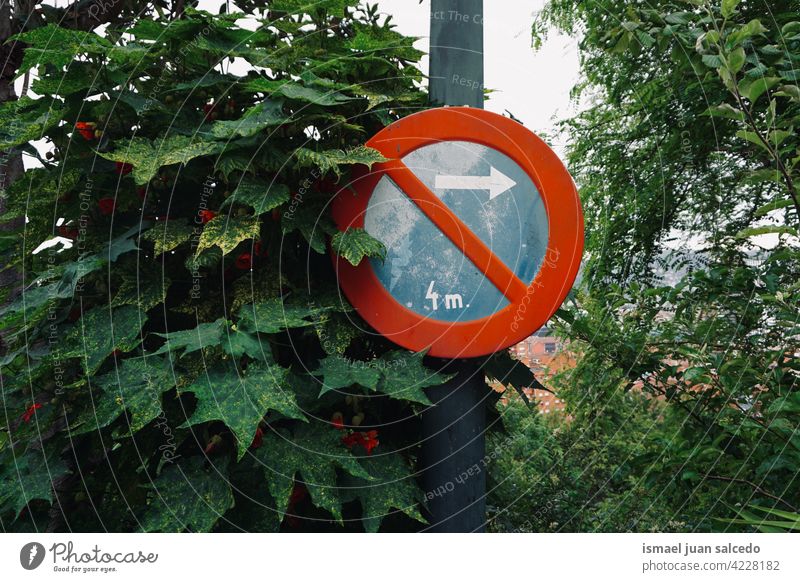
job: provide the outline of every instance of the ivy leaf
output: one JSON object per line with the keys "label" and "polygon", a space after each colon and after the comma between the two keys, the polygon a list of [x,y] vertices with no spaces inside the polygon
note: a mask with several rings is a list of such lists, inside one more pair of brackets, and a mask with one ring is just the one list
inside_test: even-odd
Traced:
{"label": "ivy leaf", "polygon": [[199,255],[204,250],[216,246],[222,250],[223,255],[232,252],[240,242],[250,239],[259,238],[261,221],[255,216],[237,216],[231,217],[222,215],[218,215],[206,224],[200,237],[195,256]]}
{"label": "ivy leaf", "polygon": [[251,364],[241,376],[234,370],[229,367],[220,367],[199,378],[189,387],[180,392],[193,392],[198,400],[197,407],[191,417],[181,426],[186,427],[209,421],[220,421],[230,428],[238,442],[238,450],[237,459],[242,459],[252,441],[259,424],[268,411],[274,410],[289,418],[306,421],[286,383],[287,369],[276,365]]}
{"label": "ivy leaf", "polygon": [[72,433],[81,434],[106,427],[116,420],[126,410],[130,415],[130,421],[127,426],[130,435],[136,433],[161,414],[162,410],[160,399],[161,394],[174,386],[174,371],[168,359],[154,356],[124,359],[118,368],[96,379],[95,384],[102,389],[102,394],[96,394],[90,409],[79,418],[78,422],[84,424]]}
{"label": "ivy leaf", "polygon": [[7,452],[2,466],[3,470],[0,486],[0,514],[12,510],[16,519],[21,510],[34,500],[44,500],[52,504],[54,498],[51,482],[68,472],[66,465],[59,457],[57,450],[51,447],[45,450],[29,449],[22,455],[14,456]]}
{"label": "ivy leaf", "polygon": [[358,499],[362,507],[362,520],[366,531],[370,533],[378,532],[382,519],[394,513],[401,512],[413,519],[427,524],[418,507],[424,502],[424,494],[416,484],[415,477],[400,454],[391,454],[378,457],[363,457],[362,462],[372,477],[372,481],[348,478],[345,483],[344,501]]}
{"label": "ivy leaf", "polygon": [[273,97],[278,96],[282,96],[290,100],[307,102],[315,105],[326,106],[333,106],[342,104],[355,99],[354,97],[349,97],[332,90],[320,90],[293,82],[279,81],[275,81],[263,78],[259,78],[246,83],[245,88],[250,91],[266,93]]}
{"label": "ivy leaf", "polygon": [[422,360],[425,354],[394,350],[381,357],[379,361],[383,376],[378,386],[377,391],[388,395],[392,398],[414,402],[426,405],[432,405],[422,388],[442,384],[454,376],[432,371],[423,365]]}
{"label": "ivy leaf", "polygon": [[341,504],[337,490],[336,469],[340,468],[351,475],[368,481],[372,478],[359,463],[357,459],[341,443],[342,432],[326,427],[302,425],[290,436],[283,433],[274,433],[265,435],[263,445],[253,453],[263,469],[271,495],[276,502],[277,510],[282,516],[286,514],[295,478],[303,482],[308,490],[313,504],[329,511],[338,521],[342,521]]}
{"label": "ivy leaf", "polygon": [[270,211],[288,201],[290,197],[290,192],[288,186],[281,184],[266,184],[253,178],[245,177],[239,184],[233,194],[223,201],[221,209],[233,203],[248,206],[254,209],[256,215],[260,215]]}
{"label": "ivy leaf", "polygon": [[188,530],[194,532],[209,532],[217,520],[235,504],[229,482],[225,474],[221,474],[219,467],[214,466],[207,468],[203,458],[193,457],[177,464],[168,466],[152,484],[153,496],[141,521],[142,530],[146,532],[180,532]]}
{"label": "ivy leaf", "polygon": [[159,169],[163,166],[178,164],[184,164],[197,157],[211,154],[217,152],[220,146],[215,142],[196,141],[189,137],[181,135],[173,135],[153,141],[145,138],[135,137],[121,144],[120,148],[110,153],[98,152],[102,157],[110,160],[129,164],[133,166],[132,174],[137,185],[145,184],[155,177]]}
{"label": "ivy leaf", "polygon": [[351,228],[343,232],[337,232],[333,237],[331,243],[333,250],[353,265],[356,266],[366,257],[376,258],[382,261],[385,260],[387,250],[384,244],[373,237],[362,228]]}
{"label": "ivy leaf", "polygon": [[525,392],[525,388],[544,388],[534,375],[531,369],[521,361],[513,359],[508,351],[503,351],[492,355],[486,359],[483,365],[483,370],[489,378],[505,386],[512,386],[526,404],[529,404],[529,399]]}
{"label": "ivy leaf", "polygon": [[281,227],[284,234],[298,230],[303,236],[314,251],[320,254],[326,254],[326,235],[333,235],[339,232],[329,215],[320,208],[312,205],[304,205],[294,211],[288,211],[281,217]]}
{"label": "ivy leaf", "polygon": [[0,148],[5,149],[39,139],[49,130],[57,125],[64,114],[63,106],[60,101],[52,99],[45,99],[33,100],[27,97],[23,97],[18,100],[10,101],[0,104]]}
{"label": "ivy leaf", "polygon": [[47,25],[18,34],[13,38],[28,45],[25,51],[22,63],[16,73],[18,77],[30,69],[37,66],[50,65],[59,70],[69,65],[80,54],[100,54],[112,46],[108,40],[94,33],[65,28],[52,24]]}
{"label": "ivy leaf", "polygon": [[324,351],[330,355],[343,355],[354,339],[360,335],[358,327],[354,325],[350,318],[337,313],[332,313],[322,317],[316,327],[317,336]]}
{"label": "ivy leaf", "polygon": [[104,306],[99,306],[88,311],[70,329],[65,339],[70,348],[58,354],[64,358],[80,358],[87,375],[93,374],[110,354],[116,349],[127,353],[137,347],[142,342],[141,330],[147,319],[146,314],[135,306],[126,305],[114,309]]}
{"label": "ivy leaf", "polygon": [[265,100],[250,109],[239,119],[227,121],[218,121],[213,124],[211,131],[213,136],[219,139],[229,140],[239,137],[251,137],[266,128],[280,125],[287,121],[288,117],[283,113],[281,101]]}
{"label": "ivy leaf", "polygon": [[242,306],[237,313],[240,327],[245,330],[266,334],[277,333],[286,329],[305,327],[314,325],[314,318],[330,308],[320,307],[310,302],[306,304],[295,302],[285,302],[279,298],[272,298],[266,301]]}
{"label": "ivy leaf", "polygon": [[144,270],[133,274],[124,274],[115,296],[111,303],[112,308],[124,305],[135,305],[143,311],[147,311],[164,302],[171,283],[170,279],[161,272],[152,270]]}
{"label": "ivy leaf", "polygon": [[188,241],[194,236],[199,236],[201,230],[197,227],[184,222],[169,220],[146,231],[142,235],[142,239],[147,240],[154,243],[154,253],[157,255],[173,250],[182,244]]}
{"label": "ivy leaf", "polygon": [[381,374],[379,370],[374,366],[375,362],[355,361],[339,356],[328,356],[320,362],[320,368],[312,374],[323,379],[322,386],[319,397],[330,391],[348,387],[354,384],[360,385],[373,391],[377,389]]}
{"label": "ivy leaf", "polygon": [[181,356],[210,347],[220,345],[222,337],[229,326],[229,322],[225,318],[221,318],[211,323],[200,323],[196,328],[188,330],[183,330],[167,333],[158,333],[154,334],[167,339],[166,343],[159,348],[154,354],[161,354],[183,349]]}
{"label": "ivy leaf", "polygon": [[153,354],[159,354],[183,349],[181,356],[210,347],[219,346],[227,353],[237,359],[246,354],[252,358],[267,361],[272,360],[268,345],[265,353],[264,347],[257,337],[239,329],[223,317],[214,322],[208,323],[200,323],[195,329],[178,331],[164,334],[160,333],[155,334],[167,339],[166,343]]}
{"label": "ivy leaf", "polygon": [[331,171],[338,177],[342,174],[340,166],[361,164],[370,168],[376,163],[381,163],[388,160],[378,151],[363,145],[346,150],[336,149],[332,150],[316,151],[301,147],[294,151],[298,167],[317,167],[323,175]]}

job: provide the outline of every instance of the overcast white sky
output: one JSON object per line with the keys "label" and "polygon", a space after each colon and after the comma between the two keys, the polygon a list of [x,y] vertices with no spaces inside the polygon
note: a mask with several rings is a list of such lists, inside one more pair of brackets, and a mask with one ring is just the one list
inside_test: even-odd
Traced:
{"label": "overcast white sky", "polygon": [[[498,113],[509,110],[531,130],[538,133],[552,129],[554,120],[569,117],[574,110],[568,94],[578,79],[578,52],[576,39],[553,33],[542,48],[535,53],[531,47],[531,27],[535,12],[543,6],[545,0],[484,0],[485,87],[495,91],[485,108]],[[415,45],[423,51],[428,52],[430,0],[424,0],[421,4],[416,0],[378,0],[378,4],[383,11],[392,15],[399,31],[407,35],[423,37]],[[427,57],[423,65],[427,74]]]}

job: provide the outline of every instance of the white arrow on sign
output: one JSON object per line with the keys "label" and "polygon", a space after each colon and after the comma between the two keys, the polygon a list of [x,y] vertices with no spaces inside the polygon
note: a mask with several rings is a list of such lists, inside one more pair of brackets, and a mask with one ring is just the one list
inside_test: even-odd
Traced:
{"label": "white arrow on sign", "polygon": [[515,186],[516,182],[504,174],[499,170],[492,166],[490,172],[490,176],[459,176],[437,175],[435,179],[435,189],[466,190],[489,190],[490,195],[489,200],[493,199]]}

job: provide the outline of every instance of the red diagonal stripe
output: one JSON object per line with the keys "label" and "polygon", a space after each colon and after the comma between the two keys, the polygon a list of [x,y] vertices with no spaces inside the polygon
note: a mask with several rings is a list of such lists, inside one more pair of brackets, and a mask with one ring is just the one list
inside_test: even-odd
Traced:
{"label": "red diagonal stripe", "polygon": [[457,215],[453,212],[400,160],[391,160],[382,164],[381,171],[386,172],[398,186],[418,207],[481,272],[512,302],[518,302],[526,295],[527,287],[483,242]]}

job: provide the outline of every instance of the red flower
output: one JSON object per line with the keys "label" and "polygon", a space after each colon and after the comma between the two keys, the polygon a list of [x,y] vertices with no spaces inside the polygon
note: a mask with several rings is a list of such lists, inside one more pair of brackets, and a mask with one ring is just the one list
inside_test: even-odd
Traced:
{"label": "red flower", "polygon": [[144,200],[146,196],[147,191],[145,187],[140,187],[136,190],[138,197],[142,200]]}
{"label": "red flower", "polygon": [[278,222],[279,221],[281,216],[281,210],[277,208],[272,210],[271,217],[274,222]]}
{"label": "red flower", "polygon": [[98,204],[101,214],[105,215],[109,215],[113,213],[115,208],[115,200],[110,197],[105,197],[98,200]]}
{"label": "red flower", "polygon": [[257,449],[261,447],[263,443],[263,431],[259,426],[256,430],[254,438],[250,446],[253,449]]}
{"label": "red flower", "polygon": [[254,254],[257,256],[265,256],[268,254],[266,250],[262,246],[261,242],[257,241],[254,245]]}
{"label": "red flower", "polygon": [[75,126],[78,132],[82,135],[84,139],[91,141],[95,138],[95,130],[96,124],[92,122],[77,122]]}
{"label": "red flower", "polygon": [[249,253],[243,253],[238,256],[235,262],[235,266],[240,270],[244,270],[252,268],[253,262],[253,256]]}
{"label": "red flower", "polygon": [[121,175],[126,175],[130,173],[133,169],[133,165],[126,163],[121,162],[117,161],[116,164],[116,172]]}
{"label": "red flower", "polygon": [[368,455],[371,455],[372,450],[379,445],[378,434],[378,430],[373,430],[366,432],[355,432],[345,436],[342,439],[343,444],[349,448],[351,448],[357,444],[363,447],[366,451]]}
{"label": "red flower", "polygon": [[207,223],[217,216],[217,214],[210,210],[203,210],[198,213],[202,224],[206,224]]}
{"label": "red flower", "polygon": [[361,444],[365,449],[368,455],[371,455],[372,450],[379,445],[379,441],[377,438],[378,434],[377,430],[372,430],[361,434],[365,436],[364,437]]}
{"label": "red flower", "polygon": [[28,407],[21,417],[24,422],[28,423],[34,415],[36,410],[40,409],[43,405],[40,403],[35,403]]}

